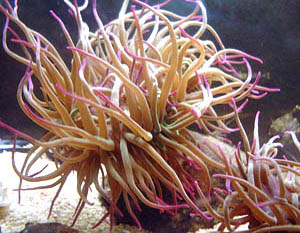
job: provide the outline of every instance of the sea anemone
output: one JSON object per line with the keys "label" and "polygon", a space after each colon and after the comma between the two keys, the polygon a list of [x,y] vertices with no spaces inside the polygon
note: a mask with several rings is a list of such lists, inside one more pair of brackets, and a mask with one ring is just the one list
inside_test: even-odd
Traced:
{"label": "sea anemone", "polygon": [[[7,9],[0,5],[0,11],[7,17],[3,33],[3,46],[8,55],[28,67],[18,86],[17,97],[20,106],[26,115],[35,123],[48,131],[40,140],[20,132],[1,122],[1,126],[6,128],[16,135],[30,141],[34,146],[28,153],[21,169],[14,168],[20,179],[19,191],[23,180],[32,182],[49,181],[48,186],[37,186],[36,189],[60,186],[50,207],[50,214],[55,200],[72,170],[77,173],[77,191],[81,198],[75,213],[74,224],[85,204],[91,204],[87,197],[90,186],[94,185],[100,194],[110,205],[108,212],[96,226],[109,216],[111,220],[114,213],[122,215],[116,204],[122,195],[129,213],[141,229],[141,225],[132,208],[132,202],[139,211],[139,202],[156,209],[173,213],[179,208],[192,208],[195,214],[209,220],[215,217],[212,211],[202,211],[195,203],[195,195],[199,194],[204,202],[208,202],[211,190],[211,177],[208,166],[231,171],[225,159],[213,159],[204,153],[187,127],[195,123],[204,132],[210,134],[214,131],[229,133],[238,130],[227,126],[226,121],[232,119],[247,104],[247,98],[259,99],[266,95],[266,92],[278,90],[259,86],[260,72],[253,78],[250,60],[261,62],[261,60],[236,49],[226,49],[215,30],[207,23],[206,9],[201,1],[190,1],[197,6],[189,16],[180,16],[163,8],[169,1],[153,6],[137,0],[132,0],[133,4],[128,12],[129,1],[125,0],[119,13],[119,17],[106,25],[103,24],[96,10],[96,0],[93,1],[92,11],[99,29],[92,33],[80,13],[87,8],[89,0],[85,0],[82,6],[78,6],[77,1],[64,0],[78,26],[78,40],[75,44],[62,20],[52,10],[50,13],[58,23],[65,37],[73,57],[70,70],[54,46],[42,35],[25,25],[17,15],[17,0],[13,6],[6,0]],[[46,152],[52,152],[56,162],[56,169],[52,171],[46,169],[35,171],[33,166]],[[269,160],[255,157],[252,153],[246,157],[263,167],[273,165]],[[8,45],[8,37],[12,37],[10,41],[19,45],[23,51],[22,56],[11,50]],[[184,163],[201,171],[201,180],[189,173]],[[167,202],[163,197],[162,186],[173,195],[173,202]],[[36,95],[33,79],[40,83],[41,96]],[[238,187],[242,185],[231,178],[231,173],[223,177],[229,180]],[[10,25],[12,21],[24,35],[18,34]],[[102,181],[106,170],[109,187],[108,189]],[[218,113],[217,106],[230,110],[222,114]],[[232,110],[232,101],[237,102],[246,100]],[[206,39],[205,34],[210,34],[211,40]],[[263,202],[271,200],[262,197]]]}
{"label": "sea anemone", "polygon": [[[223,154],[221,147],[216,154],[224,163],[226,174],[214,174],[213,177],[226,179],[226,188],[221,192],[225,198],[220,200],[222,200],[222,211],[218,212],[212,211],[221,223],[218,230],[223,232],[225,228],[231,232],[236,231],[241,224],[248,223],[249,232],[300,232],[300,206],[299,202],[300,188],[300,163],[287,160],[284,155],[281,159],[277,154],[278,147],[282,147],[282,144],[274,142],[280,137],[278,135],[270,138],[268,142],[262,145],[260,143],[258,122],[260,112],[257,112],[255,120],[253,141],[251,146],[238,115],[236,110],[235,118],[241,133],[242,143],[239,143],[234,156]],[[291,134],[296,146],[300,151],[300,144],[293,132],[286,132]],[[241,153],[241,144],[244,148],[244,154]],[[231,190],[230,186],[234,187]]]}

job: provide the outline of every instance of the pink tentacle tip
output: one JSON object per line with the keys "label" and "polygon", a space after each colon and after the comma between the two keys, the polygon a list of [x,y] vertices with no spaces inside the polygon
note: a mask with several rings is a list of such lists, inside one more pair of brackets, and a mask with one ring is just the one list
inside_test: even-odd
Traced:
{"label": "pink tentacle tip", "polygon": [[169,96],[173,96],[177,94],[177,90],[173,90],[175,91],[170,92],[168,96],[171,97]]}
{"label": "pink tentacle tip", "polygon": [[198,112],[194,107],[191,107],[190,110],[192,114],[195,118],[199,119],[201,116]]}
{"label": "pink tentacle tip", "polygon": [[168,100],[167,99],[167,104],[171,106],[172,107],[177,107],[178,105],[178,103],[173,103]]}
{"label": "pink tentacle tip", "polygon": [[235,98],[232,98],[231,100],[232,108],[236,110],[237,110],[237,106],[236,103]]}
{"label": "pink tentacle tip", "polygon": [[[199,130],[202,130],[203,128],[201,124],[197,121],[196,120],[196,124]],[[199,147],[200,147],[200,146],[199,145]]]}
{"label": "pink tentacle tip", "polygon": [[232,140],[229,139],[224,137],[218,136],[217,135],[217,139],[218,139],[229,144],[233,144]]}
{"label": "pink tentacle tip", "polygon": [[87,62],[86,63],[86,59],[85,57],[82,61],[82,65],[80,67],[79,72],[83,72],[86,66]]}
{"label": "pink tentacle tip", "polygon": [[249,100],[248,101],[248,97],[239,107],[237,110],[239,111],[237,112],[241,112],[243,109],[247,104]]}
{"label": "pink tentacle tip", "polygon": [[226,179],[225,183],[226,189],[229,194],[233,194],[231,193],[233,192],[231,188],[231,184],[230,180]]}
{"label": "pink tentacle tip", "polygon": [[62,92],[64,92],[65,91],[61,85],[57,82],[55,85],[56,88]]}
{"label": "pink tentacle tip", "polygon": [[200,216],[204,218],[204,219],[208,221],[212,221],[214,218],[210,216],[205,215],[202,211],[201,213],[190,213],[190,215],[191,217]]}
{"label": "pink tentacle tip", "polygon": [[131,9],[133,12],[134,13],[135,13],[136,7],[136,5],[132,5],[131,8]]}
{"label": "pink tentacle tip", "polygon": [[251,90],[251,93],[258,95],[260,92],[257,90]]}
{"label": "pink tentacle tip", "polygon": [[275,135],[274,138],[274,140],[279,140],[280,139],[280,135]]}
{"label": "pink tentacle tip", "polygon": [[256,118],[258,120],[260,113],[260,111],[257,111],[255,119]]}
{"label": "pink tentacle tip", "polygon": [[199,84],[200,88],[203,84],[202,80],[202,76],[196,71],[195,72],[198,82],[198,86]]}
{"label": "pink tentacle tip", "polygon": [[227,191],[223,189],[217,187],[213,187],[213,190],[216,192],[218,192],[224,195],[228,194],[227,193]]}
{"label": "pink tentacle tip", "polygon": [[262,94],[257,96],[253,96],[252,98],[258,100],[263,98],[267,95],[269,94],[266,92]]}
{"label": "pink tentacle tip", "polygon": [[197,16],[193,16],[192,18],[193,20],[197,20],[201,21],[203,18],[203,16],[201,15]]}
{"label": "pink tentacle tip", "polygon": [[29,91],[32,92],[34,88],[34,87],[31,76],[30,76],[29,72],[26,72],[26,77],[28,81],[29,87]]}
{"label": "pink tentacle tip", "polygon": [[215,173],[217,174],[213,174],[212,177],[215,178],[219,178],[223,176],[223,174],[221,174]]}
{"label": "pink tentacle tip", "polygon": [[121,50],[118,50],[117,53],[117,57],[120,62],[121,60],[121,56],[122,54]]}
{"label": "pink tentacle tip", "polygon": [[20,44],[25,46],[26,47],[30,48],[33,47],[29,42],[23,40],[17,39],[11,38],[13,39],[10,39],[11,42]]}
{"label": "pink tentacle tip", "polygon": [[75,17],[74,12],[70,9],[68,9],[68,13],[74,18]]}

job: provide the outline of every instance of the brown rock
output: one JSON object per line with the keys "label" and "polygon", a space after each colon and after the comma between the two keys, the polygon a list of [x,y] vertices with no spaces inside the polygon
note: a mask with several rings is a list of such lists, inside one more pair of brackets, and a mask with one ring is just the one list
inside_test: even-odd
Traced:
{"label": "brown rock", "polygon": [[25,227],[20,233],[79,233],[79,231],[65,225],[58,223],[39,223],[35,224],[31,223],[27,223]]}

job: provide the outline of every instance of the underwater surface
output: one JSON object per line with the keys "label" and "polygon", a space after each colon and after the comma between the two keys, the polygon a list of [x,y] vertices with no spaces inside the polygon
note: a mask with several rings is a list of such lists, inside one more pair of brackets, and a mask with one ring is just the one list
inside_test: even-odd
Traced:
{"label": "underwater surface", "polygon": [[[264,64],[250,62],[255,73],[262,71],[262,78],[259,84],[272,88],[280,88],[280,92],[270,93],[260,101],[250,100],[240,115],[242,121],[250,139],[252,138],[254,117],[257,111],[261,110],[260,121],[260,137],[262,142],[270,137],[270,132],[277,134],[287,129],[284,127],[295,118],[296,122],[290,129],[296,130],[300,116],[297,106],[300,101],[300,27],[300,0],[279,0],[275,1],[269,0],[228,0],[224,1],[218,0],[203,1],[207,9],[208,22],[217,32],[226,48],[235,48],[262,59]],[[68,9],[62,0],[45,1],[39,0],[19,0],[19,17],[28,25],[48,38],[60,53],[68,65],[71,61],[72,53],[66,49],[67,44],[64,36],[56,20],[50,15],[49,10],[53,10],[64,22],[74,41],[77,41],[78,34],[76,24],[70,15],[66,13]],[[44,130],[38,127],[27,118],[19,108],[16,98],[16,92],[18,84],[25,71],[26,67],[9,58],[0,45],[0,120],[9,124],[19,130],[28,133],[37,139],[44,134]],[[102,1],[98,0],[97,9],[104,24],[116,18],[123,1],[106,0]],[[194,5],[181,0],[174,0],[165,8],[181,15],[186,15],[193,10]],[[88,23],[91,31],[95,30],[97,26],[90,6],[82,13],[84,21]],[[292,114],[292,118],[287,117],[275,123],[284,125],[283,127],[273,126],[274,130],[270,131],[271,125],[276,119],[290,113]],[[0,139],[11,137],[6,130],[0,128]],[[228,137],[236,144],[240,137],[234,133]],[[5,18],[0,13],[0,28],[3,29]],[[9,47],[16,51],[20,50],[19,46],[12,43]],[[162,2],[148,0],[148,4],[152,5]],[[212,38],[207,34],[208,39]],[[80,6],[82,1],[78,1]],[[4,1],[0,1],[2,5]]]}

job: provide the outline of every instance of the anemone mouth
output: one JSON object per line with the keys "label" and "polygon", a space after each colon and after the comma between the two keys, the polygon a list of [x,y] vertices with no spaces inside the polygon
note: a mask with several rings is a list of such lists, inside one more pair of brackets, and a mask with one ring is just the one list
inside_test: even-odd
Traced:
{"label": "anemone mouth", "polygon": [[[259,145],[251,147],[237,115],[246,104],[248,98],[260,99],[270,92],[279,90],[259,86],[260,72],[254,78],[249,60],[262,62],[260,59],[238,50],[225,48],[219,36],[207,22],[206,10],[201,1],[193,1],[196,6],[194,11],[188,16],[180,16],[163,8],[167,2],[152,6],[137,0],[133,0],[134,5],[127,11],[129,1],[124,1],[118,18],[104,26],[97,12],[95,0],[91,9],[99,28],[92,33],[81,17],[81,12],[87,8],[88,0],[82,6],[65,0],[78,26],[79,39],[75,44],[61,19],[53,11],[49,12],[55,18],[64,34],[73,57],[70,70],[55,48],[44,36],[24,25],[17,15],[17,4],[13,7],[6,1],[7,9],[1,6],[0,10],[7,18],[3,35],[3,45],[6,52],[16,60],[26,65],[27,69],[19,84],[17,95],[18,101],[25,114],[33,121],[48,131],[39,141],[0,122],[0,126],[5,127],[13,133],[33,143],[33,148],[29,151],[21,169],[13,165],[16,172],[20,177],[19,191],[22,189],[22,180],[36,182],[49,180],[48,188],[59,185],[58,195],[68,176],[74,170],[77,174],[77,191],[81,198],[75,211],[74,224],[85,204],[91,204],[88,199],[89,187],[93,185],[110,206],[107,214],[95,226],[114,213],[123,214],[116,205],[122,195],[128,212],[140,229],[142,227],[132,207],[140,211],[140,202],[152,208],[174,214],[180,208],[191,208],[194,214],[208,220],[215,218],[228,227],[240,224],[228,217],[230,203],[237,197],[247,200],[248,196],[244,194],[243,179],[249,178],[247,188],[257,190],[251,186],[255,177],[247,176],[249,163],[260,159],[253,160],[251,153],[258,152]],[[245,158],[236,157],[236,167],[232,170],[230,162],[223,154],[221,149],[210,149],[216,153],[216,158],[212,158],[206,154],[188,129],[195,122],[204,133],[213,134],[214,130],[222,133],[241,132],[246,154]],[[225,170],[227,174],[214,176],[225,178],[228,197],[225,202],[224,213],[220,214],[213,210],[209,203],[212,186],[211,176],[208,166]],[[56,161],[56,169],[51,171],[44,169],[33,171],[35,162],[47,151],[51,151]],[[271,225],[277,223],[273,216],[269,216],[262,210],[253,210],[256,205],[252,199],[245,204],[255,213],[259,213],[260,220],[264,220]],[[11,41],[20,45],[24,53],[20,55],[10,50],[7,41],[11,35]],[[41,84],[42,98],[37,97],[33,83],[33,77]],[[195,203],[195,195],[201,198],[207,211],[201,210]],[[279,169],[275,180],[281,188],[282,193],[285,189]],[[166,201],[162,193],[162,186],[173,196],[172,201]],[[189,167],[200,171],[204,175],[200,178],[188,173]],[[238,128],[229,128],[226,122],[235,117]],[[107,174],[110,194],[102,181],[104,170]],[[23,33],[22,37],[11,28],[10,22],[16,24]],[[217,111],[218,105],[226,108],[228,113],[222,114]],[[263,159],[268,164],[277,167],[278,161]],[[277,215],[277,209],[272,207],[275,215],[284,223],[284,216]],[[205,33],[209,33],[215,40],[206,40]],[[235,183],[235,191],[230,190],[230,183]],[[54,203],[55,197],[50,209],[50,214]],[[265,174],[272,171],[265,169]]]}

